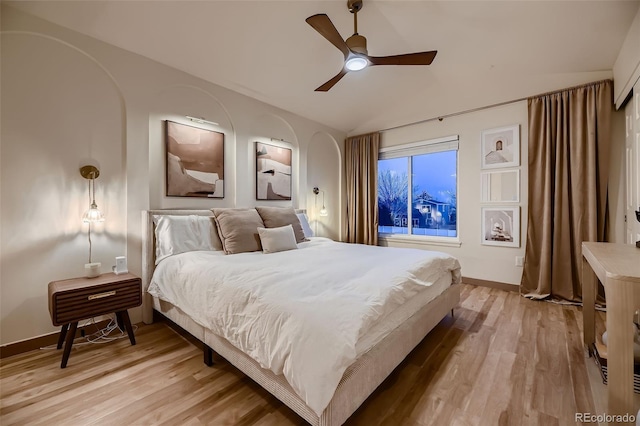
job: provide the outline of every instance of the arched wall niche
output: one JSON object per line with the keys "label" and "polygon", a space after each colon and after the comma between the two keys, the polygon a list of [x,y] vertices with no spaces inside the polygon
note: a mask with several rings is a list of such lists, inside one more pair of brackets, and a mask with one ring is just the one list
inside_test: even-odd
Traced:
{"label": "arched wall niche", "polygon": [[[225,105],[213,95],[202,88],[186,85],[173,85],[160,90],[150,101],[149,126],[149,186],[150,208],[154,209],[171,208],[198,208],[231,207],[235,206],[237,194],[236,167],[236,131],[231,117]],[[210,130],[224,134],[224,157],[223,198],[185,197],[167,197],[166,192],[166,120],[198,128]],[[187,116],[202,118],[218,124],[202,123],[191,121]]]}
{"label": "arched wall niche", "polygon": [[[311,226],[316,235],[338,240],[342,240],[342,229],[343,213],[342,204],[343,178],[342,155],[338,143],[333,136],[325,132],[321,131],[312,135],[309,144],[307,158],[307,185],[304,191],[307,195],[307,212]],[[319,216],[319,211],[322,206],[322,192],[317,196],[312,193],[313,187],[318,187],[324,194],[324,202],[329,216]]]}
{"label": "arched wall niche", "polygon": [[127,214],[125,104],[120,87],[107,69],[92,56],[75,46],[54,37],[34,32],[4,31],[2,35],[2,104],[12,107],[2,109],[0,176],[0,208],[1,308],[1,344],[41,334],[45,331],[54,331],[48,315],[46,285],[49,281],[84,275],[84,265],[89,259],[88,226],[81,223],[82,214],[89,206],[88,182],[78,173],[81,166],[91,164],[99,167],[100,175],[96,182],[96,201],[107,221],[92,228],[92,261],[102,263],[102,272],[106,272],[115,256],[126,254]]}
{"label": "arched wall niche", "polygon": [[[238,150],[245,149],[244,153],[238,153],[238,158],[245,158],[245,167],[238,171],[243,174],[237,178],[244,182],[243,203],[239,206],[269,205],[280,206],[291,206],[298,209],[300,205],[299,191],[301,176],[300,170],[304,170],[303,160],[305,153],[301,146],[297,135],[292,125],[284,118],[274,113],[267,113],[259,115],[252,119],[245,144],[238,146]],[[292,150],[291,161],[291,200],[257,200],[256,193],[257,182],[256,159],[256,142]]]}

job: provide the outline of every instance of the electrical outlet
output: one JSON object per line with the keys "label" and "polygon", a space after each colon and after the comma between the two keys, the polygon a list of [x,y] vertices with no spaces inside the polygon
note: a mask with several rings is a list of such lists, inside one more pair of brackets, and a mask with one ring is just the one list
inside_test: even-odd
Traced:
{"label": "electrical outlet", "polygon": [[524,257],[522,256],[516,256],[515,259],[515,266],[522,267],[523,267],[524,261]]}

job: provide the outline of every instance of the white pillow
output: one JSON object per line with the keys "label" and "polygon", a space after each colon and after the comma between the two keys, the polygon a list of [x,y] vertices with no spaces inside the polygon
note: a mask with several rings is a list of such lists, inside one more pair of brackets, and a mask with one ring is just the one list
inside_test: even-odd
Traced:
{"label": "white pillow", "polygon": [[295,234],[291,224],[285,226],[276,228],[265,228],[257,227],[264,253],[272,253],[289,250],[297,249]]}
{"label": "white pillow", "polygon": [[303,230],[305,238],[309,238],[314,236],[314,234],[312,230],[308,221],[308,219],[305,213],[296,213],[297,216],[299,220]]}
{"label": "white pillow", "polygon": [[222,246],[215,227],[212,216],[184,215],[156,215],[153,217],[155,225],[156,251],[156,255],[155,264],[157,265],[160,261],[169,256],[191,251],[211,251],[222,250]]}

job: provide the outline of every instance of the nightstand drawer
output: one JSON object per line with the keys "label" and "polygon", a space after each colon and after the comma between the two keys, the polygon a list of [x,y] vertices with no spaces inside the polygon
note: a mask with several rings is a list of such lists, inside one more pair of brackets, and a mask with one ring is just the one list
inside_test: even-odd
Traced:
{"label": "nightstand drawer", "polygon": [[95,278],[93,283],[87,279],[52,282],[49,287],[49,306],[53,324],[61,325],[105,314],[121,311],[141,305],[142,301],[141,286],[141,279],[128,274],[120,277],[110,274]]}

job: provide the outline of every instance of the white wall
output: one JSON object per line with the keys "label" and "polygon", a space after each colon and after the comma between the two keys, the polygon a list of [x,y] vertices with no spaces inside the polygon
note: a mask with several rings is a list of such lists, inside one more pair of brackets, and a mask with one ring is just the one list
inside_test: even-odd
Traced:
{"label": "white wall", "polygon": [[[441,121],[432,121],[386,132],[382,136],[382,148],[405,143],[431,139],[455,134],[459,134],[458,193],[458,230],[461,243],[460,247],[449,247],[429,244],[415,241],[411,242],[394,240],[382,243],[389,246],[412,247],[444,251],[456,256],[460,260],[463,277],[480,279],[515,285],[520,285],[523,268],[515,266],[515,256],[525,256],[528,206],[528,115],[526,100],[517,103],[448,118]],[[482,130],[512,125],[520,124],[520,202],[516,204],[509,203],[499,204],[504,206],[519,205],[521,210],[520,248],[514,248],[487,246],[481,244],[481,206],[498,205],[482,203],[480,197],[480,176],[481,170],[480,140]],[[609,199],[611,242],[622,242],[624,238],[624,167],[624,114],[620,112],[613,112],[611,124],[612,128],[610,179],[609,186]]]}
{"label": "white wall", "polygon": [[609,217],[610,221],[609,236],[609,241],[613,243],[625,243],[625,214],[626,216],[625,196],[625,115],[623,110],[617,110],[612,113],[611,121],[612,135],[610,157],[609,188]]}
{"label": "white wall", "polygon": [[[623,128],[627,124],[632,128],[633,120],[628,123],[624,122],[624,109],[625,101],[630,100],[626,105],[627,110],[633,109],[634,98],[638,93],[638,82],[640,82],[640,10],[638,10],[619,53],[613,68],[614,82],[614,98],[616,106],[619,110],[620,117],[615,117],[614,122],[620,121]],[[636,221],[632,209],[626,210],[626,192],[627,188],[626,175],[628,164],[625,160],[626,150],[633,148],[624,145],[625,132],[621,128],[620,136],[616,136],[612,153],[612,179],[617,185],[612,186],[609,194],[610,208],[613,208],[612,213],[611,242],[627,243],[627,232],[631,232],[632,226],[628,229],[623,216],[628,216],[629,223],[640,229]],[[628,237],[632,241],[637,238],[632,235]],[[628,96],[633,92],[633,97]]]}
{"label": "white wall", "polygon": [[[344,167],[342,154],[332,136],[325,132],[318,132],[312,136],[308,154],[307,175],[307,187],[305,191],[308,195],[307,202],[307,212],[310,224],[316,236],[322,236],[337,240],[342,240],[342,229],[340,220],[343,212],[342,205],[342,184]],[[317,196],[312,193],[313,187],[317,187],[320,191],[324,191],[324,203],[328,213],[326,217],[319,216],[319,211],[322,207],[323,199],[323,194],[320,192]],[[326,171],[328,167],[338,172],[327,178]]]}
{"label": "white wall", "polygon": [[[93,235],[94,261],[102,262],[104,272],[113,264],[115,255],[127,255],[131,273],[141,274],[141,211],[150,208],[209,208],[219,206],[255,206],[255,161],[253,155],[254,141],[270,142],[270,138],[284,139],[293,150],[293,200],[271,204],[311,209],[314,199],[309,187],[317,185],[336,198],[331,201],[326,234],[336,237],[341,229],[340,205],[342,182],[341,156],[344,133],[244,96],[142,57],[22,13],[2,4],[1,70],[0,207],[0,345],[56,331],[51,323],[47,307],[47,285],[50,281],[83,275],[88,253],[86,231],[79,219],[88,205],[86,183],[77,170],[88,161],[100,166],[101,175],[97,181],[96,201],[108,219]],[[165,197],[164,192],[164,137],[162,121],[169,119],[186,123],[185,115],[202,116],[220,124],[210,128],[225,133],[225,198],[218,200]],[[312,183],[308,179],[307,166],[315,161],[308,153],[321,151],[322,165],[313,168]],[[132,311],[132,321],[140,321],[140,311]]]}
{"label": "white wall", "polygon": [[613,67],[614,85],[614,98],[617,108],[621,107],[627,96],[631,91],[635,83],[640,77],[640,9],[639,9],[630,28]]}
{"label": "white wall", "polygon": [[632,96],[624,109],[625,117],[625,138],[624,155],[626,167],[625,168],[625,195],[624,206],[627,217],[624,242],[630,244],[637,243],[640,239],[640,218],[637,218],[637,214],[640,209],[640,77],[634,85]]}
{"label": "white wall", "polygon": [[[522,274],[522,267],[515,267],[515,256],[524,256],[527,224],[527,188],[528,182],[527,167],[528,161],[527,144],[528,138],[527,105],[525,101],[445,119],[441,121],[433,121],[384,132],[381,141],[381,147],[385,147],[438,138],[451,135],[459,135],[458,176],[458,233],[461,243],[460,247],[437,246],[421,242],[397,241],[393,240],[381,243],[399,247],[416,247],[447,252],[455,256],[460,260],[463,276],[515,285],[519,285]],[[521,205],[520,224],[520,248],[497,247],[481,245],[481,206],[487,205],[480,202],[480,178],[481,168],[480,139],[482,130],[520,124],[520,204],[507,203],[499,205]]]}

